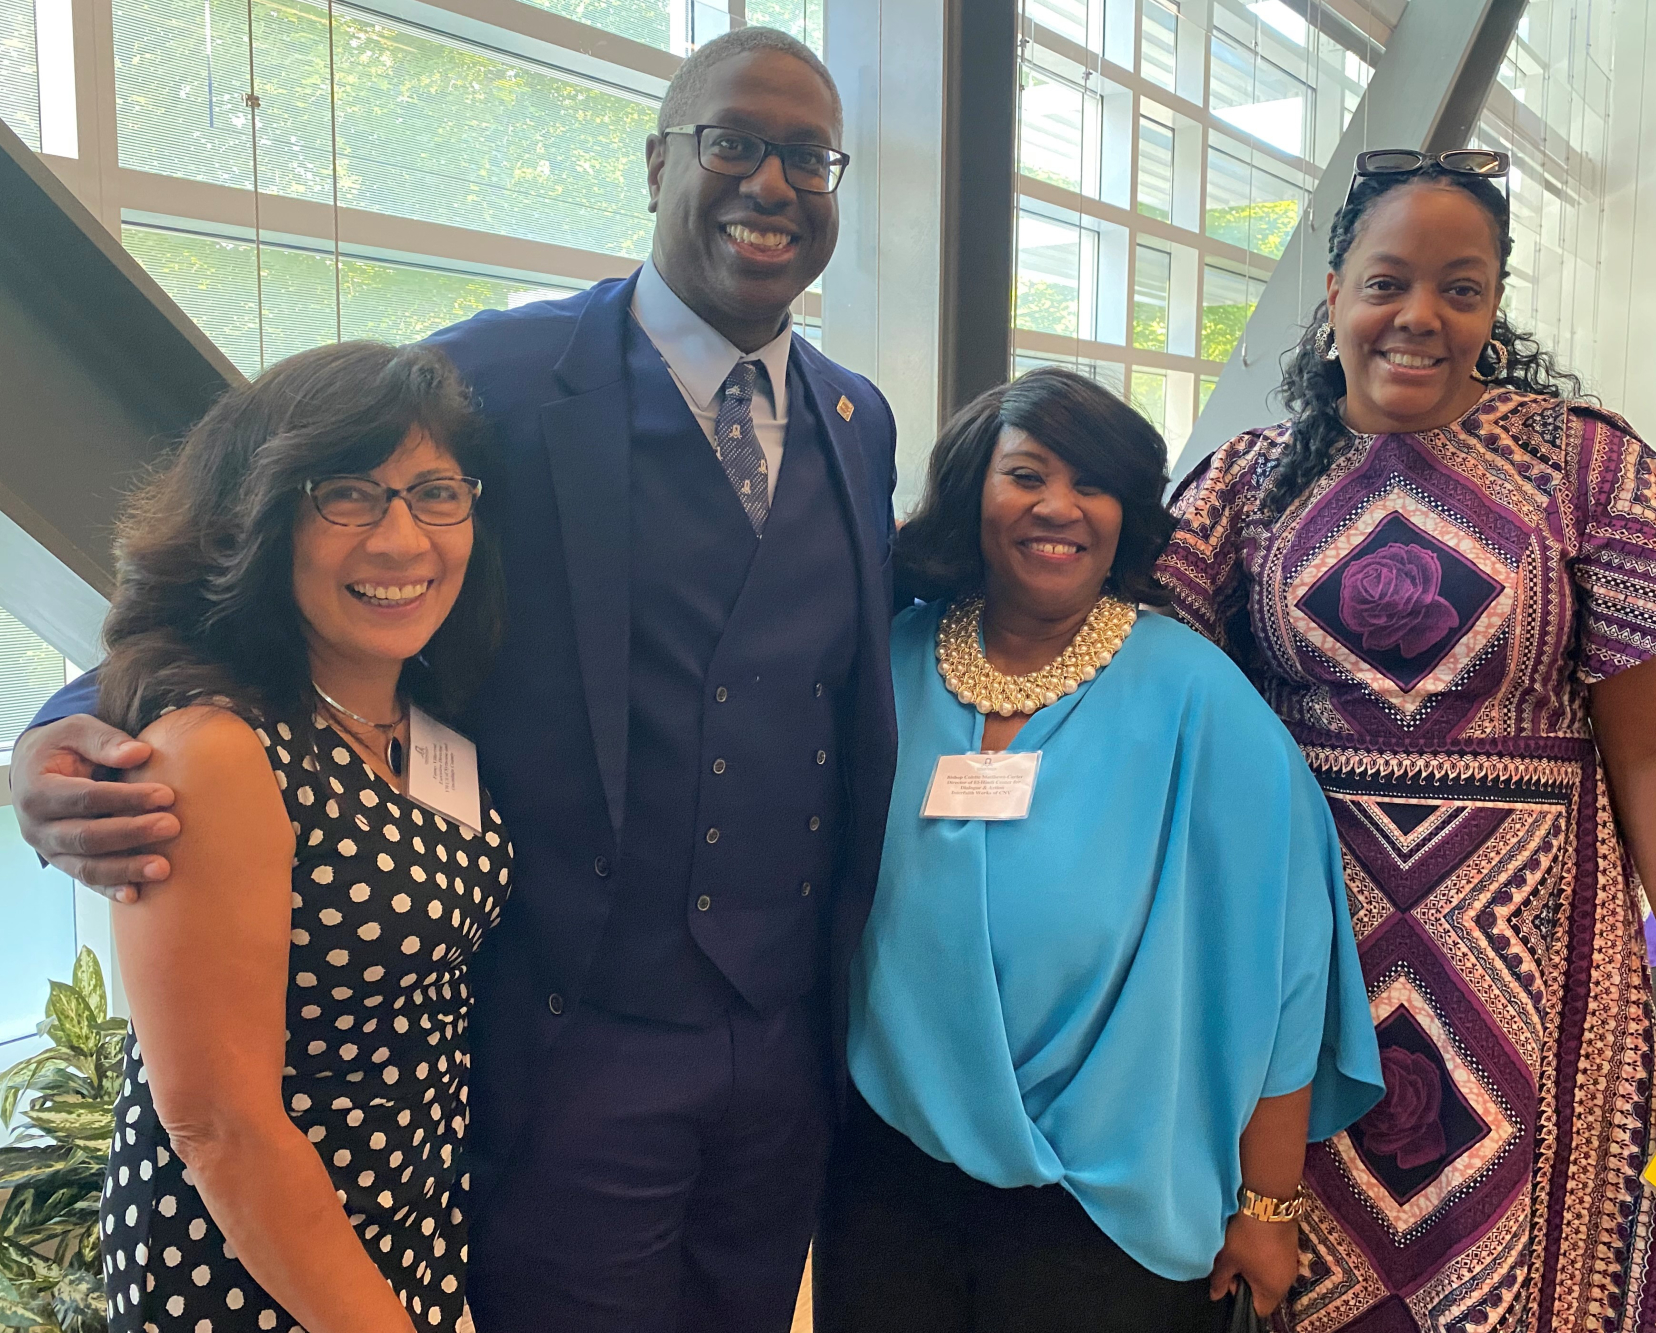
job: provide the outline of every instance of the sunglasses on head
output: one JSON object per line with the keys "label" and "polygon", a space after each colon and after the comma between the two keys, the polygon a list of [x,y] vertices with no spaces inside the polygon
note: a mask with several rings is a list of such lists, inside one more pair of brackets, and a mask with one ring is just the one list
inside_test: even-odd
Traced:
{"label": "sunglasses on head", "polygon": [[1434,165],[1454,174],[1490,178],[1507,178],[1510,168],[1510,156],[1503,152],[1485,149],[1459,149],[1433,154],[1411,149],[1382,149],[1363,152],[1356,159],[1355,170],[1345,201],[1348,205],[1358,182],[1364,178],[1388,176],[1401,177],[1417,174]]}

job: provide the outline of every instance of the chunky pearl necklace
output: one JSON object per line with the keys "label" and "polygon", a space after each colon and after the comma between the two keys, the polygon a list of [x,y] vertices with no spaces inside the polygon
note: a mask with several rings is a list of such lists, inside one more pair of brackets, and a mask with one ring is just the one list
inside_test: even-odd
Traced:
{"label": "chunky pearl necklace", "polygon": [[947,687],[959,700],[985,714],[994,712],[1005,718],[1019,712],[1028,715],[1077,690],[1082,682],[1092,680],[1119,650],[1137,619],[1137,608],[1106,595],[1097,602],[1070,644],[1054,662],[1035,672],[1017,676],[1004,675],[988,661],[981,647],[980,629],[984,598],[978,595],[951,605],[941,620],[937,634],[936,662]]}

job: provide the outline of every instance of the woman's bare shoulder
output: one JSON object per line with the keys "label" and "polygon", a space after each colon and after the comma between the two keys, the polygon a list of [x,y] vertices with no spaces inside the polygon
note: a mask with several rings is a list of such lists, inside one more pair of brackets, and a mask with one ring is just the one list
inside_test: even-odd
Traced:
{"label": "woman's bare shoulder", "polygon": [[263,737],[249,722],[222,707],[194,705],[168,712],[144,729],[138,738],[153,747],[149,761],[123,775],[129,780],[162,783],[172,788],[188,835],[189,828],[240,829],[246,836],[292,844],[292,829]]}
{"label": "woman's bare shoulder", "polygon": [[[137,738],[152,747],[152,756],[143,768],[159,766],[189,774],[203,769],[229,776],[244,768],[269,780],[271,771],[263,741],[247,721],[224,708],[203,704],[171,710],[146,727]],[[137,780],[154,781],[163,780],[147,774]]]}

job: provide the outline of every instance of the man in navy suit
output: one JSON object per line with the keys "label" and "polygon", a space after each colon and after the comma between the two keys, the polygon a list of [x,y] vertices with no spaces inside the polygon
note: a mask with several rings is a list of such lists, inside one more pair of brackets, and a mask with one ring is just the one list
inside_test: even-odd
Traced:
{"label": "man in navy suit", "polygon": [[[651,260],[635,275],[565,300],[483,313],[432,338],[468,376],[504,447],[511,500],[502,543],[511,606],[507,645],[470,718],[484,777],[513,832],[520,875],[504,921],[479,961],[473,1038],[471,1306],[481,1333],[527,1330],[784,1330],[789,1324],[844,1081],[845,978],[874,890],[896,744],[887,650],[895,424],[878,390],[793,335],[788,307],[823,270],[836,244],[842,108],[828,72],[808,49],[777,32],[745,28],[702,47],[675,76],[646,149],[656,230]],[[92,885],[138,884],[166,876],[165,859],[132,851],[177,832],[166,789],[94,782],[94,764],[132,766],[147,749],[85,716],[93,694],[70,686],[18,747],[12,773],[24,835],[59,866]]]}

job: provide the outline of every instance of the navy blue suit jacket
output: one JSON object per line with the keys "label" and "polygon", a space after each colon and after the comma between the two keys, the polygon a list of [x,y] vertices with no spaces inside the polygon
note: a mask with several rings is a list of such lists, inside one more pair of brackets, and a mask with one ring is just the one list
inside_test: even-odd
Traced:
{"label": "navy blue suit jacket", "polygon": [[[467,722],[479,746],[484,778],[508,823],[517,851],[517,884],[505,915],[479,960],[473,1107],[484,1181],[509,1148],[533,1099],[523,1081],[540,1065],[581,990],[606,922],[627,788],[629,609],[629,410],[625,395],[625,335],[635,280],[604,282],[574,297],[481,314],[429,340],[451,357],[475,391],[504,451],[507,508],[502,543],[510,607],[507,643]],[[859,614],[856,664],[850,691],[850,758],[846,771],[848,820],[824,931],[835,1068],[843,1088],[847,975],[875,890],[897,744],[888,650],[896,431],[890,409],[875,387],[795,337],[791,365],[823,426],[832,472],[852,521]]]}

